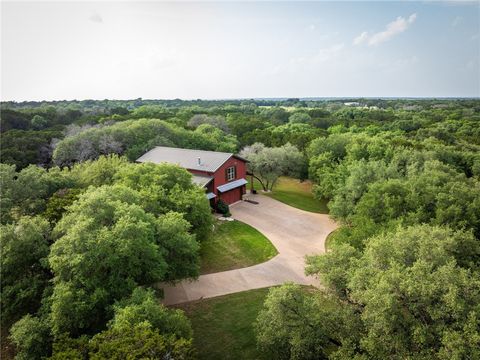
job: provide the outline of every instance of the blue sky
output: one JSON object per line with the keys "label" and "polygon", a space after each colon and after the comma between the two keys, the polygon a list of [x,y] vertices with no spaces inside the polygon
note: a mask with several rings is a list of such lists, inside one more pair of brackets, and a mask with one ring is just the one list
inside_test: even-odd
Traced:
{"label": "blue sky", "polygon": [[429,1],[419,2],[357,2],[254,2],[242,3],[222,2],[168,3],[66,2],[2,3],[1,82],[2,100],[28,100],[130,98],[217,98],[353,96],[385,97],[390,96],[440,97],[445,96],[480,96],[480,2]]}

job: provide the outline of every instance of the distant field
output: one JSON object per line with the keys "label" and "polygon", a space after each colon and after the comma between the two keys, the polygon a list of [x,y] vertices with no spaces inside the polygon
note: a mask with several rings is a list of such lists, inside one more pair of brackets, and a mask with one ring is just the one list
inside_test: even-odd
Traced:
{"label": "distant field", "polygon": [[215,230],[210,238],[201,243],[201,274],[205,274],[241,268],[264,262],[275,256],[278,252],[268,239],[256,229],[242,222],[236,220],[231,222],[222,222],[218,221],[215,226]]}
{"label": "distant field", "polygon": [[175,306],[184,310],[191,321],[194,332],[194,344],[200,360],[210,360],[223,359],[242,360],[264,359],[257,349],[252,325],[263,305],[264,300],[268,292],[268,288],[264,288],[192,302]]}
{"label": "distant field", "polygon": [[262,105],[258,107],[261,108],[266,108],[279,107],[283,109],[288,112],[293,112],[291,111],[299,110],[299,108],[298,107],[290,106],[274,106]]}
{"label": "distant field", "polygon": [[[281,177],[273,189],[272,193],[265,193],[261,192],[262,188],[257,179],[254,180],[254,188],[263,194],[294,207],[311,212],[327,214],[328,213],[328,209],[327,205],[328,201],[324,199],[318,200],[313,197],[312,190],[312,184],[310,181],[306,180],[302,182],[297,179],[286,177]],[[250,188],[248,184],[246,188]]]}

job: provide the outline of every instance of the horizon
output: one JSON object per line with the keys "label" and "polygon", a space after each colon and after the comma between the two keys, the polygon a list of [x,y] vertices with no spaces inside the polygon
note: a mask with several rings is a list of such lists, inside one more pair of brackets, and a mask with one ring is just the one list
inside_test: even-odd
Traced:
{"label": "horizon", "polygon": [[65,101],[69,99],[147,99],[222,100],[245,99],[327,98],[476,98],[480,96],[480,2],[364,2],[200,3],[117,3],[2,2],[1,101]]}
{"label": "horizon", "polygon": [[480,100],[480,96],[468,96],[464,97],[450,96],[438,96],[440,97],[422,96],[413,97],[405,96],[377,96],[330,96],[320,97],[312,96],[310,97],[255,97],[233,98],[144,98],[140,97],[132,98],[107,98],[103,99],[99,98],[69,99],[37,100],[1,100],[0,103],[9,103],[11,102],[20,104],[20,103],[43,102],[66,102],[99,101],[131,101],[139,99],[143,101],[215,101],[242,101],[251,100],[256,101],[260,100],[271,101],[285,101],[291,99],[297,99],[300,101],[319,101],[342,100],[414,100]]}

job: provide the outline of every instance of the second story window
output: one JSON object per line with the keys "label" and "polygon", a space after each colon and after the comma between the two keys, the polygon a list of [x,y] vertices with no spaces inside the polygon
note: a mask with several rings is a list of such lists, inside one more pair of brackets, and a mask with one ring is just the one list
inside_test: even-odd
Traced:
{"label": "second story window", "polygon": [[226,175],[227,181],[231,181],[235,179],[236,176],[235,171],[235,167],[233,166],[226,169]]}

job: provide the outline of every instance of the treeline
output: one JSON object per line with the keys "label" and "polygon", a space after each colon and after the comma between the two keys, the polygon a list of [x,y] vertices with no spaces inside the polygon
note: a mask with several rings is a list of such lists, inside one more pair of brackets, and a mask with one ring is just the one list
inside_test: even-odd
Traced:
{"label": "treeline", "polygon": [[199,243],[209,234],[211,227],[210,207],[203,190],[192,184],[190,172],[173,165],[134,164],[115,155],[77,164],[70,169],[51,168],[47,170],[31,165],[17,173],[12,165],[0,164],[1,192],[1,279],[2,329],[10,329],[10,338],[16,348],[17,359],[64,358],[125,358],[133,353],[135,357],[165,358],[171,356],[182,359],[192,357],[192,332],[189,322],[181,312],[168,309],[158,304],[155,284],[159,282],[173,282],[186,278],[196,278],[199,273]]}
{"label": "treeline", "polygon": [[328,252],[324,255],[307,257],[306,273],[320,278],[326,288],[307,291],[296,285],[288,285],[271,290],[255,325],[259,347],[271,357],[281,359],[472,359],[480,357],[480,151],[476,116],[465,119],[457,109],[445,119],[437,120],[424,116],[425,112],[416,114],[410,119],[399,119],[372,125],[367,117],[353,126],[333,126],[328,129],[328,136],[315,139],[308,145],[309,175],[315,185],[315,196],[329,199],[330,214],[342,225],[328,239]]}
{"label": "treeline", "polygon": [[[146,119],[164,120],[171,125],[159,143],[180,144],[179,138],[169,139],[173,132],[184,137],[193,137],[188,133],[201,125],[211,125],[217,129],[204,129],[203,133],[214,132],[215,141],[225,142],[219,149],[238,151],[245,146],[258,142],[275,147],[291,143],[303,151],[314,138],[328,135],[327,129],[337,126],[355,131],[359,128],[371,127],[371,131],[398,131],[407,134],[420,130],[420,136],[452,141],[453,135],[470,143],[479,144],[480,134],[478,123],[480,116],[480,105],[478,100],[397,100],[357,99],[361,107],[344,106],[344,100],[302,101],[298,99],[275,100],[210,101],[144,100],[139,99],[128,101],[109,100],[99,101],[88,100],[80,101],[1,103],[0,129],[2,133],[0,157],[4,163],[15,164],[18,169],[34,164],[49,167],[55,165],[51,158],[61,140],[91,128],[104,128],[127,121]],[[95,132],[95,137],[105,139],[102,144],[86,144],[86,154],[77,154],[72,160],[95,157],[95,154],[128,152],[130,146],[144,149],[156,143],[154,139],[144,140],[142,144],[113,137],[109,136],[109,132],[118,132],[119,126],[111,130],[102,129]],[[216,149],[208,144],[196,144],[199,148]],[[133,155],[139,151],[132,150]]]}

